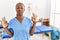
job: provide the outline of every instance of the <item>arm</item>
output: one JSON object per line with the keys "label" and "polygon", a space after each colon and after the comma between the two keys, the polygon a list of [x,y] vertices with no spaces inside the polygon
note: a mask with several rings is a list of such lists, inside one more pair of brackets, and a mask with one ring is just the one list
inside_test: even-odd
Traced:
{"label": "arm", "polygon": [[34,33],[36,25],[36,17],[37,17],[33,12],[32,22],[33,20],[33,26],[31,30],[30,31],[30,32],[31,37]]}
{"label": "arm", "polygon": [[13,34],[8,28],[8,24],[5,17],[3,17],[1,22],[3,27],[6,31],[8,35],[9,34],[11,36],[13,36]]}
{"label": "arm", "polygon": [[13,34],[8,28],[4,28],[8,35],[12,37],[13,35]]}
{"label": "arm", "polygon": [[36,23],[34,23],[32,29],[31,28],[30,32],[31,37],[34,33],[36,25]]}

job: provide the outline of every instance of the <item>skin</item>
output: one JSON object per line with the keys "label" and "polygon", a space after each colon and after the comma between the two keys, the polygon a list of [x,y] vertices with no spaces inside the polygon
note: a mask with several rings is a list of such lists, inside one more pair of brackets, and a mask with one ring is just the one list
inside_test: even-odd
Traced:
{"label": "skin", "polygon": [[42,21],[42,25],[50,26],[49,25],[49,20],[45,19],[46,20]]}
{"label": "skin", "polygon": [[[24,18],[23,14],[25,10],[25,7],[23,3],[17,3],[16,6],[16,13],[17,13],[16,17],[19,22],[22,23],[23,18]],[[14,33],[10,32],[8,28],[8,22],[7,22],[5,17],[3,17],[1,23],[2,21],[2,25],[3,27],[10,36],[13,36]],[[30,32],[31,37],[34,33],[34,32],[36,25],[36,15],[33,14],[32,18],[33,24],[34,22],[32,29],[31,28]]]}

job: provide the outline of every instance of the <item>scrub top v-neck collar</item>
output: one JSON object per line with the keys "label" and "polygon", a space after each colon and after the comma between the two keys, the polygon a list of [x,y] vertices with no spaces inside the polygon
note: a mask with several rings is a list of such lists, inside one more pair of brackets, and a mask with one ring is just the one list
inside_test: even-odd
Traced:
{"label": "scrub top v-neck collar", "polygon": [[24,16],[22,22],[19,22],[15,16],[16,21],[20,24],[22,24],[24,21],[25,17]]}

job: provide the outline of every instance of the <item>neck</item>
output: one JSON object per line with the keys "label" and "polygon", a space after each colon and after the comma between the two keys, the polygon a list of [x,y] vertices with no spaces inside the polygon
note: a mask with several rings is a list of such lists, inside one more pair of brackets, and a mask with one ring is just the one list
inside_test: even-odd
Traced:
{"label": "neck", "polygon": [[17,15],[16,18],[21,19],[25,16],[22,15]]}
{"label": "neck", "polygon": [[22,19],[23,21],[24,16],[16,16],[17,20],[22,23]]}

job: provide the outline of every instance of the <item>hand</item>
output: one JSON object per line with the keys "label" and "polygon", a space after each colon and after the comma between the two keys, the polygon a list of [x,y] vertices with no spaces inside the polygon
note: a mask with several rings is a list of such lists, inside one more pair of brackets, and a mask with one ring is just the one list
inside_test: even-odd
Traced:
{"label": "hand", "polygon": [[33,15],[32,18],[33,23],[36,23],[36,20],[37,16],[33,13],[31,14]]}
{"label": "hand", "polygon": [[7,28],[8,26],[8,24],[5,17],[3,17],[1,23],[2,21],[2,24],[3,28]]}

